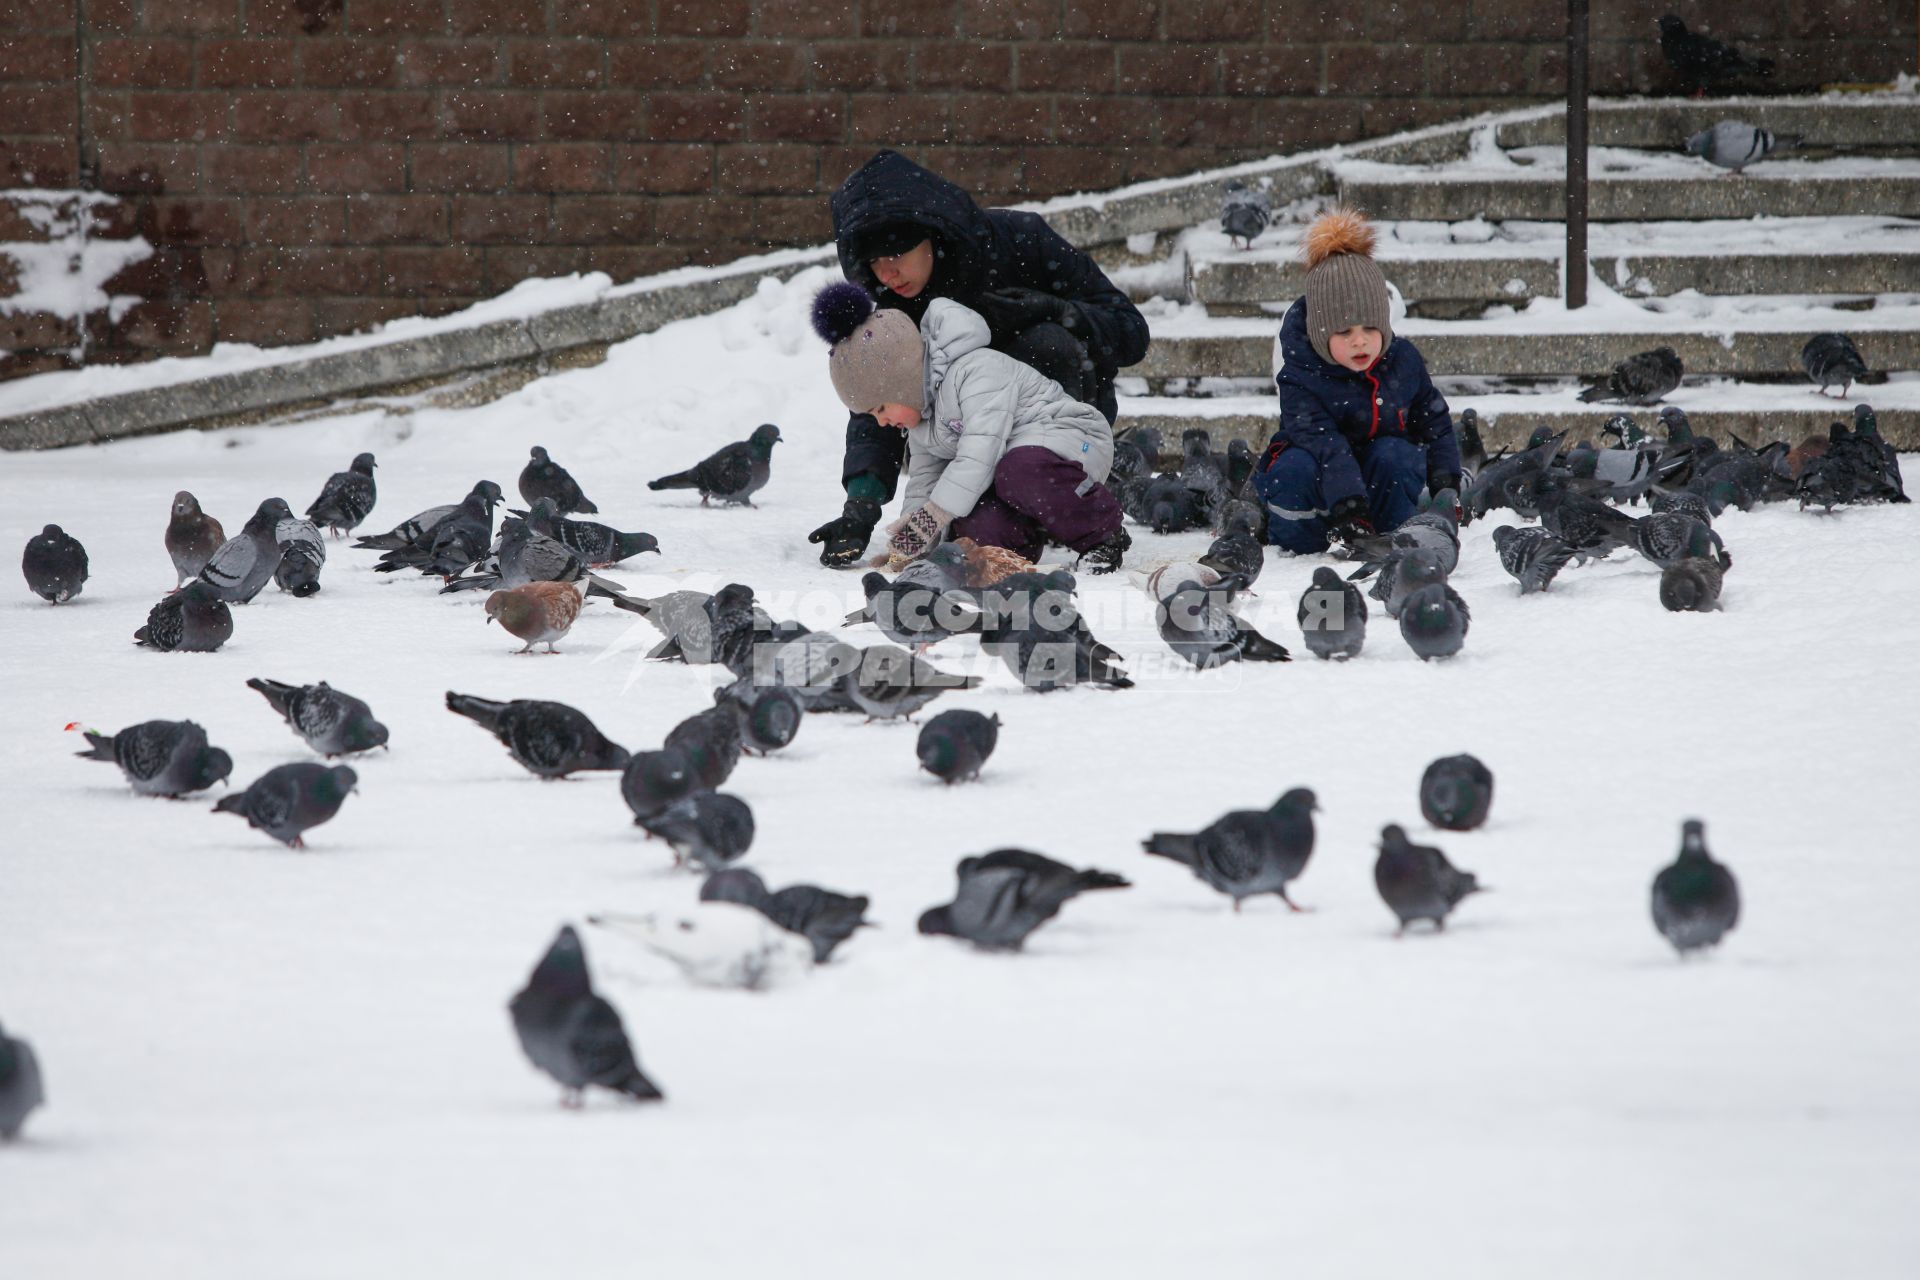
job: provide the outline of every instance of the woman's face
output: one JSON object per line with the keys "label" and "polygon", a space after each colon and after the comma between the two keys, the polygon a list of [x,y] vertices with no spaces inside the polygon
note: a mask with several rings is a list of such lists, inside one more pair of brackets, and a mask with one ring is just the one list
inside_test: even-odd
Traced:
{"label": "woman's face", "polygon": [[903,298],[914,298],[927,286],[933,272],[934,252],[931,240],[927,239],[901,254],[873,259],[869,265],[879,282],[890,291]]}
{"label": "woman's face", "polygon": [[879,425],[905,430],[911,429],[920,423],[920,409],[906,405],[889,403],[881,405],[872,412]]}
{"label": "woman's face", "polygon": [[1329,336],[1328,348],[1335,362],[1355,371],[1364,371],[1378,359],[1382,349],[1382,332],[1377,328],[1355,326]]}

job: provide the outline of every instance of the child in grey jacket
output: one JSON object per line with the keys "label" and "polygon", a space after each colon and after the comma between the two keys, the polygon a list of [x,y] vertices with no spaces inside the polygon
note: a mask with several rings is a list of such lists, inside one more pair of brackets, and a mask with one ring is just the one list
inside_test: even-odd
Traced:
{"label": "child in grey jacket", "polygon": [[837,394],[852,413],[872,413],[880,425],[906,431],[908,455],[904,514],[888,528],[890,551],[911,558],[949,535],[1008,549],[1035,560],[1049,541],[1077,551],[1087,572],[1105,573],[1118,567],[1129,542],[1118,501],[1105,485],[1113,455],[1113,431],[1100,411],[1067,395],[1059,384],[1019,361],[989,348],[989,328],[980,315],[949,298],[930,302],[919,326],[899,310],[878,311],[859,287],[840,283],[823,289],[814,302],[814,328],[831,344],[830,373]]}

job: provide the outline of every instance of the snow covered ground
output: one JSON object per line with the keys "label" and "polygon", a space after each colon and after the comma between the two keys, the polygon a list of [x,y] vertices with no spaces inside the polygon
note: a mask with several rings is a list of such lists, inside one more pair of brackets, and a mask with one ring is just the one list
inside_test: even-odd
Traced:
{"label": "snow covered ground", "polygon": [[[543,784],[440,703],[446,690],[567,700],[632,749],[708,703],[714,669],[640,664],[628,616],[594,605],[556,657],[517,657],[471,596],[371,573],[372,555],[335,546],[318,597],[261,596],[217,655],[154,655],[129,639],[173,577],[160,540],[173,490],[188,487],[232,529],[273,493],[300,507],[360,449],[379,456],[377,530],[491,477],[509,488],[535,442],[572,468],[614,523],[656,533],[664,552],[611,573],[636,591],[747,581],[777,613],[825,627],[858,600],[856,577],[821,569],[803,534],[835,511],[842,422],[803,304],[829,273],[812,270],[722,314],[677,324],[487,406],[176,435],[9,458],[0,475],[0,530],[12,548],[55,520],[88,545],[94,574],[77,603],[50,609],[16,585],[0,605],[7,735],[0,793],[14,824],[0,897],[0,1022],[37,1044],[51,1102],[0,1160],[7,1271],[21,1276],[664,1275],[1287,1275],[1908,1277],[1920,1255],[1920,1107],[1916,1106],[1914,759],[1920,508],[1730,513],[1719,524],[1735,559],[1721,614],[1665,614],[1652,568],[1617,556],[1522,601],[1474,525],[1455,582],[1475,612],[1464,655],[1423,666],[1381,616],[1359,661],[1170,673],[1137,588],[1116,578],[1083,581],[1092,627],[1135,660],[1140,689],[1029,695],[995,666],[988,687],[936,703],[998,712],[1006,726],[981,785],[947,790],[914,768],[914,729],[814,716],[786,753],[743,763],[729,784],[759,818],[750,864],[769,879],[871,894],[878,923],[802,982],[761,994],[707,991],[589,929],[589,956],[668,1103],[567,1112],[516,1046],[503,1006],[560,925],[599,910],[682,910],[698,885],[632,827],[611,774]],[[137,800],[110,766],[76,760],[69,720],[110,731],[149,717],[196,718],[236,759],[235,782],[309,755],[243,680],[329,681],[371,702],[394,748],[356,761],[362,790],[296,854],[195,800]],[[948,897],[957,858],[1008,844],[1126,873],[1134,888],[1076,900],[1014,957],[915,934],[919,911]],[[1311,915],[1260,898],[1241,915],[1179,868],[1138,851],[1153,829],[1189,829],[1302,784],[1321,796],[1319,847],[1295,891]],[[1747,911],[1720,955],[1682,964],[1649,925],[1646,890],[1692,815],[1741,880]],[[1397,940],[1369,875],[1380,825],[1399,821],[1493,885],[1442,935]],[[786,433],[758,510],[711,510],[643,487],[768,420]],[[1419,823],[1414,784],[1428,760],[1468,750],[1499,778],[1489,827],[1445,836]],[[1271,559],[1249,614],[1283,643],[1315,560]],[[1204,545],[1136,531],[1134,566]],[[964,639],[935,651],[954,670],[978,658]]]}

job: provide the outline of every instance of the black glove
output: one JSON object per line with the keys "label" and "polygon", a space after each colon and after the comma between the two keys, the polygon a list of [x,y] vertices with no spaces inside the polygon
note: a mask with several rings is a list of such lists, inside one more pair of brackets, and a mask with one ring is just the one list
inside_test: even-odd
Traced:
{"label": "black glove", "polygon": [[865,550],[882,513],[881,505],[868,499],[848,498],[841,516],[818,527],[807,537],[810,543],[826,543],[820,557],[821,564],[831,567],[847,567],[857,562]]}
{"label": "black glove", "polygon": [[1332,539],[1349,544],[1375,537],[1377,532],[1369,517],[1365,501],[1359,497],[1349,497],[1335,504],[1328,512],[1329,535]]}
{"label": "black glove", "polygon": [[1073,303],[1038,290],[1021,287],[1008,288],[978,295],[970,305],[986,319],[995,338],[1010,337],[1036,325],[1047,323],[1059,324],[1077,337],[1086,338],[1085,319]]}

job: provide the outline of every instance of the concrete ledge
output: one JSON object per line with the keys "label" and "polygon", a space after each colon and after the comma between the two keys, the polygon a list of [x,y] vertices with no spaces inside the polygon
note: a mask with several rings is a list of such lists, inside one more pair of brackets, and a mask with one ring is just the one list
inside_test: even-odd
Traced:
{"label": "concrete ledge", "polygon": [[[1920,217],[1920,177],[1818,177],[1772,179],[1730,174],[1712,179],[1594,178],[1589,184],[1590,218],[1596,221],[1646,221],[1821,216],[1862,212],[1891,217]],[[1338,185],[1341,201],[1363,207],[1377,220],[1464,221],[1497,210],[1501,220],[1562,221],[1565,217],[1564,178],[1550,171],[1537,178],[1489,179],[1449,179],[1438,174],[1425,181],[1341,179]]]}
{"label": "concrete ledge", "polygon": [[[1778,98],[1595,100],[1588,115],[1591,145],[1659,150],[1680,148],[1686,138],[1722,119],[1741,119],[1781,134],[1800,134],[1810,148],[1845,148],[1913,151],[1920,148],[1920,98],[1875,94],[1813,99]],[[1495,139],[1502,148],[1565,145],[1565,115],[1562,111],[1498,126]]]}
{"label": "concrete ledge", "polygon": [[[1381,271],[1406,299],[1523,302],[1531,298],[1559,296],[1559,259],[1534,255],[1496,258],[1446,257],[1380,260]],[[1292,300],[1304,291],[1305,266],[1295,259],[1246,261],[1218,255],[1189,261],[1188,286],[1190,299],[1206,304],[1251,305]]]}

